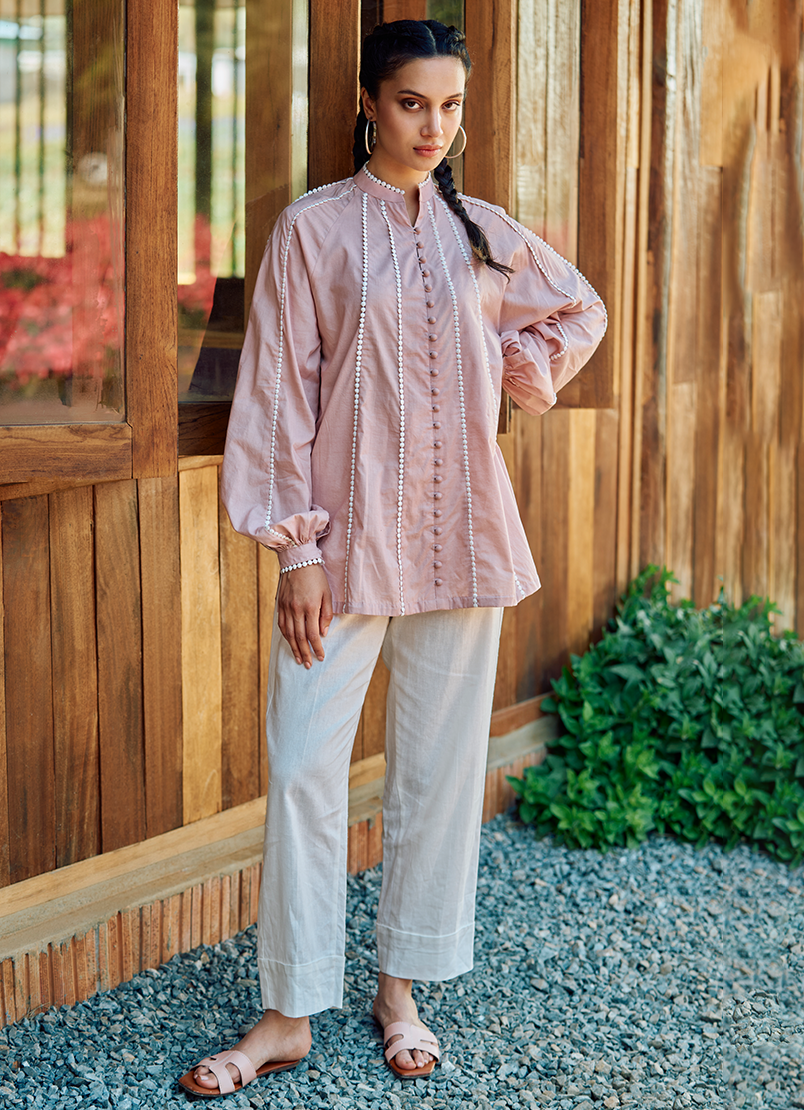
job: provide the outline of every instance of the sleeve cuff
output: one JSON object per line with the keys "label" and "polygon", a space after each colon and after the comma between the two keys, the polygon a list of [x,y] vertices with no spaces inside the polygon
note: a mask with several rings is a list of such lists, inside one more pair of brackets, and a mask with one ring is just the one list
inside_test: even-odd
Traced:
{"label": "sleeve cuff", "polygon": [[303,564],[318,563],[323,563],[322,555],[317,543],[312,542],[301,545],[287,547],[277,551],[280,568],[284,570]]}

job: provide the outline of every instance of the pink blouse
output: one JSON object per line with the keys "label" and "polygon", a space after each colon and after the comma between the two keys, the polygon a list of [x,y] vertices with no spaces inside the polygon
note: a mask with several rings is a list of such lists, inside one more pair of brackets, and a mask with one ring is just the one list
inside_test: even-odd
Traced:
{"label": "pink blouse", "polygon": [[502,386],[529,413],[542,414],[556,402],[556,391],[579,371],[605,334],[606,314],[602,302],[580,272],[498,207],[463,196],[470,217],[486,231],[495,258],[514,268],[510,279],[473,260],[464,228],[428,179],[420,187],[418,219],[411,227],[402,192],[361,170],[353,178],[320,188],[294,202],[280,216],[268,242],[256,286],[231,413],[222,474],[223,500],[235,529],[276,550],[282,567],[323,560],[336,612],[394,615],[460,607],[513,605],[540,586],[496,436]]}

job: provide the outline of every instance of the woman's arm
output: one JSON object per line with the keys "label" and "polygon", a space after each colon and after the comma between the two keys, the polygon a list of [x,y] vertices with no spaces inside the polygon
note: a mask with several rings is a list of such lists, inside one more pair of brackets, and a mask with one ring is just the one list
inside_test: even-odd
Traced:
{"label": "woman's arm", "polygon": [[330,530],[328,513],[316,504],[311,479],[311,451],[315,440],[319,401],[320,336],[304,253],[296,225],[297,218],[286,210],[280,217],[268,243],[257,280],[233,401],[222,470],[222,498],[234,528],[277,552],[281,570],[277,604],[279,626],[299,663],[311,666],[310,646],[318,659],[324,658],[321,640],[332,617],[332,601],[317,541]]}
{"label": "woman's arm", "polygon": [[589,359],[604,335],[607,323],[606,311],[601,299],[579,271],[533,234],[511,221],[522,241],[513,265],[515,270],[505,290],[500,323],[500,332],[503,354],[503,387],[521,407],[531,413],[543,413],[555,403],[558,390],[572,378]]}

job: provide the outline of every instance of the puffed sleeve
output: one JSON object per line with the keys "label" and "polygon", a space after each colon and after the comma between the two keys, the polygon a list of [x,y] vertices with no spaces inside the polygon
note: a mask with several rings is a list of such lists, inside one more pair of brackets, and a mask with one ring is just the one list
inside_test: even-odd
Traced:
{"label": "puffed sleeve", "polygon": [[329,514],[314,503],[311,481],[311,457],[319,408],[320,339],[304,244],[291,210],[286,210],[279,218],[267,244],[255,288],[232,406],[222,469],[222,499],[234,528],[277,551],[281,567],[321,559],[317,541],[329,531]]}
{"label": "puffed sleeve", "polygon": [[607,316],[601,299],[579,271],[530,231],[517,224],[520,243],[512,262],[514,271],[504,291],[500,323],[500,334],[503,357],[503,387],[522,409],[539,415],[555,404],[557,391],[577,374],[599,344],[606,330]]}

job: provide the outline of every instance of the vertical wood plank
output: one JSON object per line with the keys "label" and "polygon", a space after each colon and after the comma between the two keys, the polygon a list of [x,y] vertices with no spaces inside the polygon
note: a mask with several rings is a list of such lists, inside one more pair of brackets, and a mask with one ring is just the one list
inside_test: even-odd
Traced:
{"label": "vertical wood plank", "polygon": [[622,330],[620,292],[622,288],[626,115],[628,103],[628,58],[629,0],[605,0],[583,6],[581,29],[581,125],[579,171],[578,265],[607,304],[609,315],[608,333],[590,362],[589,368],[562,391],[563,403],[589,407],[613,407]]}
{"label": "vertical wood plank", "polygon": [[369,822],[368,833],[367,864],[367,868],[373,868],[382,860],[382,814],[380,811],[373,820]]}
{"label": "vertical wood plank", "polygon": [[[0,979],[2,983],[2,999],[4,1024],[10,1024],[16,1021],[18,1016],[15,1002],[13,960],[5,959],[0,966]],[[20,1014],[20,1018],[24,1015]]]}
{"label": "vertical wood plank", "polygon": [[328,4],[312,4],[310,14],[309,156],[308,169],[308,187],[312,188],[351,176],[354,172],[352,153],[357,106],[360,32],[360,0],[328,0]]}
{"label": "vertical wood plank", "polygon": [[96,928],[88,933],[85,939],[84,953],[85,957],[87,992],[86,998],[97,992],[99,988],[98,971],[98,933]]}
{"label": "vertical wood plank", "polygon": [[126,339],[127,413],[133,436],[133,475],[143,477],[176,474],[178,406],[177,401],[177,115],[178,5],[154,3],[149,0],[127,0],[126,83]]}
{"label": "vertical wood plank", "polygon": [[221,672],[221,620],[218,551],[218,499],[217,466],[182,471],[179,477],[181,560],[183,790],[183,820],[186,824],[219,811],[221,807],[222,687]]}
{"label": "vertical wood plank", "polygon": [[162,963],[166,963],[174,955],[180,951],[180,929],[181,895],[176,894],[162,901],[161,912],[161,946],[160,959]]}
{"label": "vertical wood plank", "polygon": [[[538,573],[543,575],[542,554],[543,531],[542,526],[542,445],[543,423],[541,419],[521,419],[518,415],[514,421],[517,484],[516,493],[521,518]],[[542,632],[542,608],[544,592],[543,588],[520,602],[515,611],[518,664],[516,700],[524,700],[542,692],[541,660],[543,651]]]}
{"label": "vertical wood plank", "polygon": [[618,475],[618,453],[621,467],[624,465],[619,442],[619,434],[623,424],[630,423],[629,415],[603,409],[595,412],[594,471],[594,543],[592,557],[592,585],[593,593],[592,638],[596,641],[602,628],[613,615],[617,599],[628,583],[618,577],[623,568],[618,561],[620,550],[620,515],[630,513],[630,503],[626,497],[624,505],[618,498],[618,492],[623,488]]}
{"label": "vertical wood plank", "polygon": [[347,851],[347,870],[349,874],[356,875],[366,867],[367,851],[367,821],[361,821],[350,826],[348,830]]}
{"label": "vertical wood plank", "polygon": [[769,485],[769,445],[753,432],[749,432],[745,446],[745,505],[744,532],[742,548],[742,584],[744,597],[755,595],[762,596],[767,592],[768,572],[768,555],[769,515],[768,499]]}
{"label": "vertical wood plank", "polygon": [[246,216],[245,315],[247,322],[254,287],[265,244],[278,214],[291,201],[292,41],[292,1],[288,0],[267,5],[260,0],[246,0],[246,75],[245,98],[246,141],[245,184]]}
{"label": "vertical wood plank", "polygon": [[513,211],[515,174],[514,166],[515,80],[516,39],[516,3],[512,0],[486,0],[466,5],[465,16],[466,41],[473,63],[471,91],[467,99],[465,118],[467,145],[464,157],[464,188],[466,193]]}
{"label": "vertical wood plank", "polygon": [[13,883],[50,870],[56,865],[54,750],[52,684],[48,505],[46,496],[4,502],[2,520],[6,724],[8,781],[9,879]]}
{"label": "vertical wood plank", "polygon": [[594,567],[596,555],[595,514],[595,467],[596,413],[592,410],[582,410],[569,413],[569,461],[567,555],[567,607],[566,646],[569,650],[580,654],[588,649],[592,637],[594,608]]}
{"label": "vertical wood plank", "polygon": [[382,22],[391,22],[402,19],[413,20],[423,20],[427,18],[427,0],[382,0]]}
{"label": "vertical wood plank", "polygon": [[90,933],[74,939],[75,968],[76,978],[76,1001],[83,1001],[90,997],[95,991],[95,985],[90,977],[87,956],[87,945],[94,942],[94,933]]}
{"label": "vertical wood plank", "polygon": [[254,924],[257,920],[258,908],[262,869],[261,864],[255,864],[250,869],[251,875],[250,890],[249,919],[248,924]]}
{"label": "vertical wood plank", "polygon": [[695,485],[695,425],[688,415],[695,411],[695,382],[683,382],[670,387],[668,404],[668,435],[667,440],[668,472],[672,477],[672,485],[668,493],[667,522],[667,552],[665,561],[678,578],[678,584],[671,589],[675,598],[690,598],[692,591],[693,538],[693,520]]}
{"label": "vertical wood plank", "polygon": [[146,836],[142,703],[142,626],[137,491],[135,481],[95,486],[95,531],[99,730],[102,850],[106,851],[141,841]]}
{"label": "vertical wood plank", "polygon": [[[260,794],[266,794],[268,789],[268,771],[267,748],[264,737],[267,703],[268,677],[272,635],[274,631],[275,601],[279,577],[279,568],[276,553],[258,544],[258,613],[260,714],[259,719],[260,736],[259,751],[259,772]],[[275,634],[280,635],[277,628]]]}
{"label": "vertical wood plank", "polygon": [[385,750],[386,699],[390,674],[381,656],[377,660],[369,686],[363,708],[355,742],[352,752],[351,762],[356,762],[362,758],[381,753]]}
{"label": "vertical wood plank", "polygon": [[777,604],[781,611],[773,617],[774,630],[778,633],[795,628],[796,589],[796,473],[794,449],[773,442],[770,446],[769,459],[769,531],[768,584],[766,593]]}
{"label": "vertical wood plank", "polygon": [[567,410],[553,410],[542,419],[542,520],[541,524],[542,534],[540,575],[542,579],[542,686],[547,689],[551,680],[560,676],[562,666],[569,662],[568,645],[569,641],[568,610],[570,589],[568,536],[569,532],[570,414]]}
{"label": "vertical wood plank", "polygon": [[698,198],[699,282],[697,304],[697,355],[695,372],[696,392],[694,464],[695,480],[693,516],[693,583],[692,596],[698,606],[707,606],[717,597],[718,589],[715,562],[718,494],[721,488],[720,457],[720,409],[723,399],[721,385],[722,324],[721,241],[722,174],[719,168],[701,168],[699,172]]}
{"label": "vertical wood plank", "polygon": [[224,809],[249,801],[260,794],[260,750],[263,745],[260,715],[259,624],[257,564],[257,543],[235,532],[221,505],[219,520],[221,612],[222,725],[222,805]]}
{"label": "vertical wood plank", "polygon": [[91,486],[51,494],[49,500],[52,646],[54,692],[54,732],[56,803],[56,866],[65,866],[100,852],[100,824],[97,659],[95,602],[93,497]]}
{"label": "vertical wood plank", "polygon": [[183,772],[181,674],[181,587],[179,557],[178,477],[140,479],[138,485],[142,598],[144,757],[145,765],[145,800],[147,836],[158,835],[182,825],[182,776]]}

